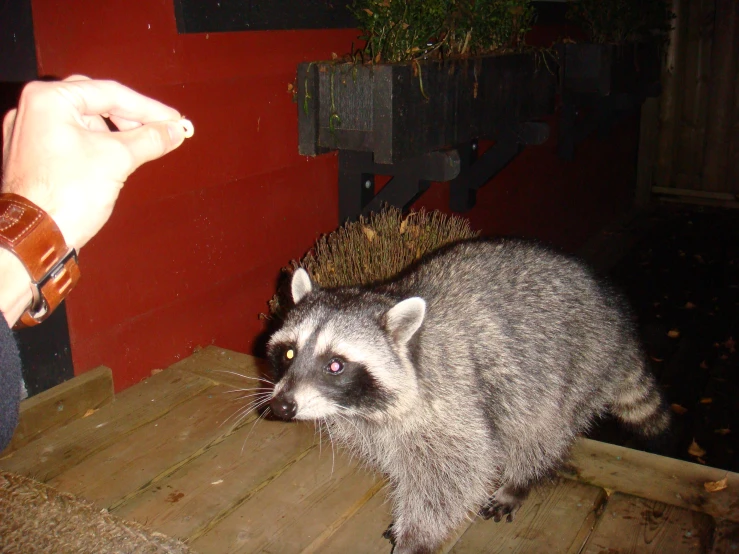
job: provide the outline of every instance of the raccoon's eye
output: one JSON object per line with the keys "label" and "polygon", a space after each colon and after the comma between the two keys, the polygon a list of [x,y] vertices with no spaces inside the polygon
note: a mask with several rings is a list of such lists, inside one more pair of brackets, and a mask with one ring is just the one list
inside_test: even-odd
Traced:
{"label": "raccoon's eye", "polygon": [[332,358],[326,366],[325,369],[329,374],[336,375],[342,373],[344,369],[344,365],[343,361],[337,358]]}
{"label": "raccoon's eye", "polygon": [[284,355],[287,360],[291,360],[294,358],[295,354],[295,352],[293,348],[289,348],[285,351]]}

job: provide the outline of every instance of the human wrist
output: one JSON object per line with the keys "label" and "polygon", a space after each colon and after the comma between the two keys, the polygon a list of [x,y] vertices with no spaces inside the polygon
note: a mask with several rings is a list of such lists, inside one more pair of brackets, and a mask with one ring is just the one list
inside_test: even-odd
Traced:
{"label": "human wrist", "polygon": [[20,259],[14,254],[8,250],[0,248],[0,280],[2,287],[0,291],[0,309],[11,329],[32,302],[31,278]]}
{"label": "human wrist", "polygon": [[[80,276],[75,250],[67,245],[63,235],[53,219],[42,209],[28,198],[14,193],[3,193],[0,197],[0,246],[19,260],[30,280],[29,286],[32,294],[32,301],[21,314],[20,321],[17,325],[21,327],[34,326],[48,317],[65,298],[74,287]],[[18,291],[15,287],[6,299],[10,312],[6,317],[9,321],[17,319],[16,315],[21,299],[14,301]],[[17,283],[20,273],[10,265],[10,279]]]}

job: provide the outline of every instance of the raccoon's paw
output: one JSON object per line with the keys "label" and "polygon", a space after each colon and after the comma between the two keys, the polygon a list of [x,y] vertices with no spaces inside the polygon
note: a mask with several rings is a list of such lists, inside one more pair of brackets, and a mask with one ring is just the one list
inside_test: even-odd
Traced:
{"label": "raccoon's paw", "polygon": [[478,510],[478,514],[485,519],[488,520],[492,518],[496,522],[500,522],[504,516],[507,522],[512,522],[516,512],[520,509],[520,504],[514,506],[514,505],[499,503],[492,498]]}
{"label": "raccoon's paw", "polygon": [[512,522],[517,512],[528,495],[528,491],[511,487],[503,487],[495,492],[491,498],[479,509],[478,514],[486,520],[493,518],[495,522],[500,522],[504,517],[507,522]]}
{"label": "raccoon's paw", "polygon": [[394,535],[393,528],[394,522],[391,522],[387,528],[382,534],[383,538],[388,539],[394,548],[396,544],[395,536]]}

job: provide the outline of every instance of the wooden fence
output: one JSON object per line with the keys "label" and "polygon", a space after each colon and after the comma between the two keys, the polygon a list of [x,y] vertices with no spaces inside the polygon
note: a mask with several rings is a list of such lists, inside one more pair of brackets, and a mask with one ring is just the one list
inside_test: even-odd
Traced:
{"label": "wooden fence", "polygon": [[644,204],[653,194],[668,199],[739,207],[739,77],[739,0],[673,0],[673,11],[677,15],[663,66],[663,93],[659,99],[651,99],[643,106],[639,168],[639,201]]}

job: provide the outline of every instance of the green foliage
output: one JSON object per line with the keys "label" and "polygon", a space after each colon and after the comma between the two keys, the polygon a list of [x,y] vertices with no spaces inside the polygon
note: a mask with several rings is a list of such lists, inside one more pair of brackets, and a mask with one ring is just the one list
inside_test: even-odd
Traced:
{"label": "green foliage", "polygon": [[[292,268],[304,267],[316,283],[323,287],[331,287],[365,285],[393,277],[419,258],[451,242],[475,237],[479,234],[471,230],[468,219],[457,216],[449,216],[437,211],[428,213],[423,210],[409,213],[404,219],[401,210],[389,206],[378,213],[374,213],[368,218],[360,217],[359,221],[347,223],[333,232],[320,238],[311,251],[298,262],[292,261]],[[270,313],[269,318],[282,318],[286,303],[284,291],[274,296],[269,303]]]}
{"label": "green foliage", "polygon": [[393,63],[420,59],[478,55],[512,48],[522,44],[525,33],[529,30],[533,12],[529,0],[355,0],[351,8],[358,20],[366,45],[363,54],[375,63],[386,62]]}
{"label": "green foliage", "polygon": [[606,43],[621,44],[627,42],[638,42],[652,39],[665,40],[671,27],[671,21],[674,17],[666,0],[569,0],[568,18],[580,25],[588,32],[592,41],[598,43]]}

